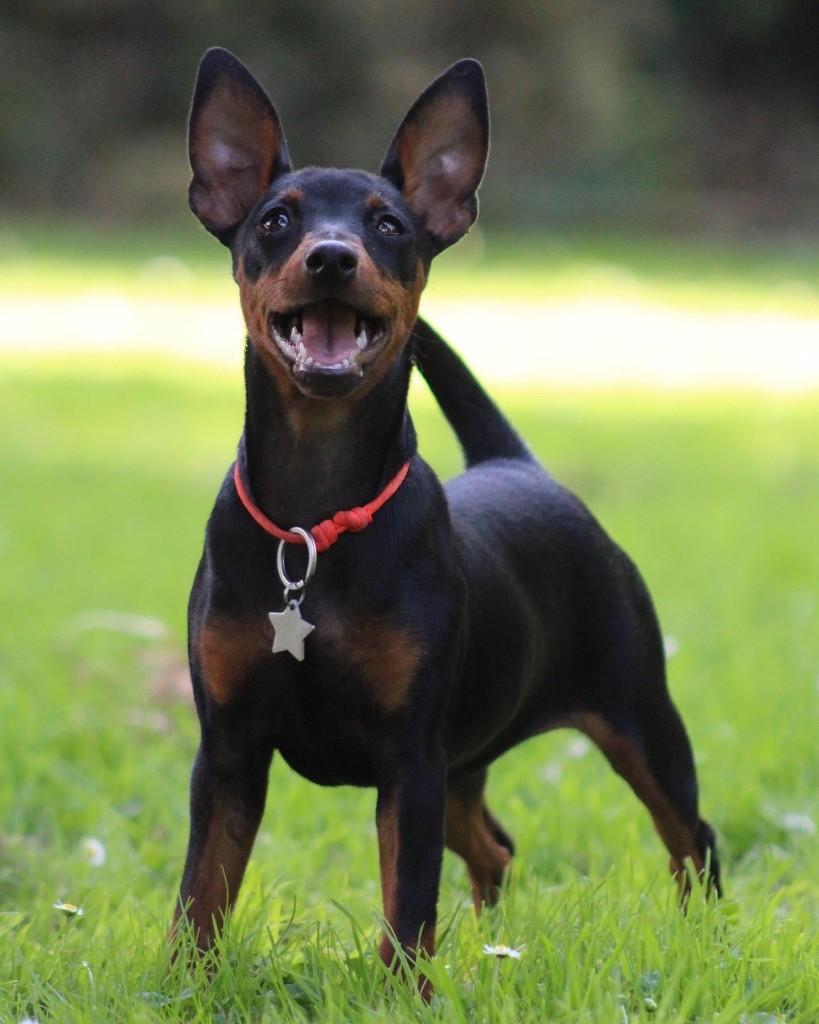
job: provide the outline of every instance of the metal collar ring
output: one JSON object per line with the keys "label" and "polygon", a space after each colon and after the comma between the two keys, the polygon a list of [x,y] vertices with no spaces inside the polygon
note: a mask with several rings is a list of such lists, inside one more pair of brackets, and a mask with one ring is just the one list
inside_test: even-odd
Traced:
{"label": "metal collar ring", "polygon": [[317,561],[317,550],[316,543],[311,533],[299,527],[292,527],[291,532],[296,533],[304,539],[308,556],[307,565],[303,579],[296,581],[291,580],[287,575],[285,564],[285,549],[289,542],[280,540],[277,552],[277,568],[280,579],[287,592],[303,589],[315,573]]}

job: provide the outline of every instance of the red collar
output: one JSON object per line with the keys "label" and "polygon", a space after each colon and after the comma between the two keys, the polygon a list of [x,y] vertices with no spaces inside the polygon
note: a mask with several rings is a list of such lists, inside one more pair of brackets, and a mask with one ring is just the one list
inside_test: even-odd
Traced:
{"label": "red collar", "polygon": [[[336,513],[333,517],[313,526],[309,533],[315,538],[317,552],[326,551],[345,531],[358,532],[366,528],[372,520],[372,516],[394,495],[404,481],[410,465],[408,460],[379,495],[367,505]],[[278,527],[254,504],[243,481],[238,461],[234,463],[233,476],[238,496],[247,511],[262,529],[276,538],[296,544],[304,544],[305,540],[296,533]]]}

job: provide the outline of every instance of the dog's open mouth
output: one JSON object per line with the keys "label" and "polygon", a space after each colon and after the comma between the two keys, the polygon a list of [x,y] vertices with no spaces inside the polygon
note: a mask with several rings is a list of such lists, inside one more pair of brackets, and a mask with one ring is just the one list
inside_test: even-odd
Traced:
{"label": "dog's open mouth", "polygon": [[297,373],[352,374],[362,376],[367,363],[373,360],[386,341],[389,332],[387,322],[380,318],[368,317],[352,306],[332,299],[325,299],[286,313],[270,313],[269,318],[269,329],[272,338]]}

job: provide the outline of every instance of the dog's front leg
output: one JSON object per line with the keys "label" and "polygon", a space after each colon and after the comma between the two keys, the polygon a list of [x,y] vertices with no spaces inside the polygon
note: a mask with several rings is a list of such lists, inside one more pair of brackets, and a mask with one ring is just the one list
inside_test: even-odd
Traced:
{"label": "dog's front leg", "polygon": [[205,951],[213,945],[216,930],[223,925],[226,913],[236,898],[252,848],[264,808],[272,748],[258,748],[252,743],[242,743],[232,730],[208,728],[203,734],[192,772],[190,802],[191,820],[189,844],[172,931],[184,913],[193,925],[198,948]]}
{"label": "dog's front leg", "polygon": [[[446,799],[446,759],[443,750],[437,747],[407,759],[389,781],[379,786],[376,816],[384,913],[389,930],[381,940],[380,955],[387,965],[397,966],[396,945],[401,948],[411,962],[434,955],[437,906],[444,841],[444,819]],[[429,999],[432,991],[430,983],[422,978],[418,986],[423,997]]]}

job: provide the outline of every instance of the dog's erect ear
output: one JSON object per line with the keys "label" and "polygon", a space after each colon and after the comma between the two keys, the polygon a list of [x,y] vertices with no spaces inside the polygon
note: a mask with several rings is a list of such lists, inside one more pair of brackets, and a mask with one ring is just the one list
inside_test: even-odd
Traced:
{"label": "dog's erect ear", "polygon": [[484,171],[488,150],[489,123],[487,94],[482,67],[476,60],[466,59],[454,64],[426,89],[412,107],[396,133],[382,165],[381,174],[401,190],[413,210],[423,221],[438,251],[452,244],[465,234],[476,219],[478,206],[476,192]]}
{"label": "dog's erect ear", "polygon": [[189,126],[189,155],[193,176],[189,190],[190,207],[205,227],[225,243],[274,178],[290,170],[290,160],[284,134],[276,112],[261,86],[243,64],[228,51],[215,47],[206,52],[200,64],[192,102]]}

